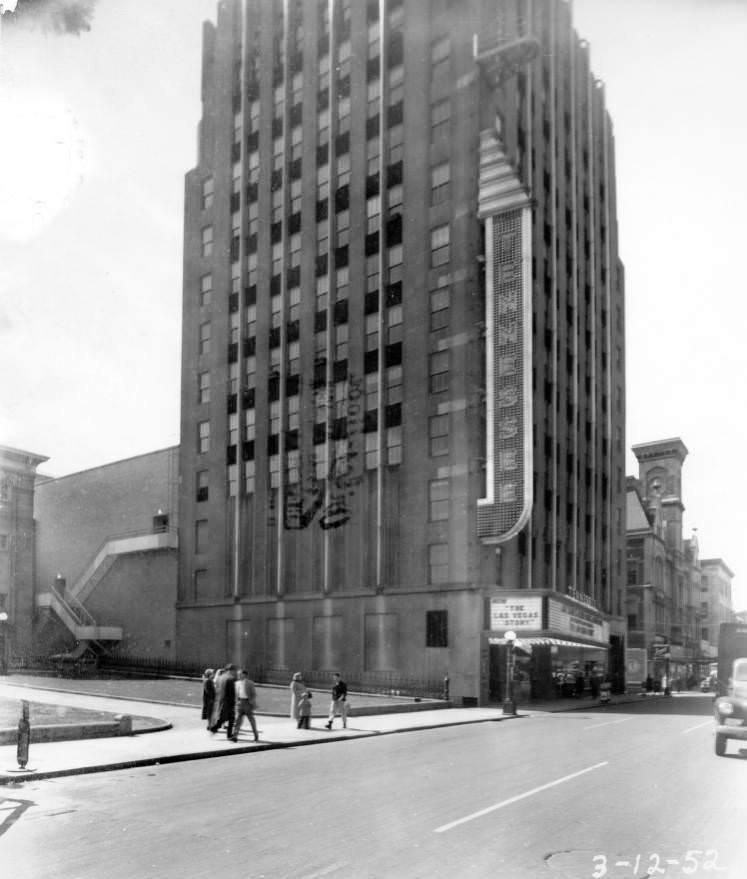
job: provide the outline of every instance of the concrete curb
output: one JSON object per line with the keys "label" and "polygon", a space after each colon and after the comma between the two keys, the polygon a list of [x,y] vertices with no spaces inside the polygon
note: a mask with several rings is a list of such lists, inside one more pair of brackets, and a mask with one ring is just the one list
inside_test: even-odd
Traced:
{"label": "concrete curb", "polygon": [[0,769],[0,786],[17,784],[22,782],[121,770],[140,767],[163,765],[263,751],[295,748],[412,732],[483,723],[491,723],[531,716],[518,714],[471,720],[455,721],[443,724],[403,728],[383,731],[374,730],[345,735],[335,735],[334,733],[313,739],[288,742],[251,743],[246,745],[233,744],[222,751],[194,751],[157,757],[141,758],[123,761],[114,761],[96,765],[66,769],[43,771],[12,771],[13,775],[3,775]]}
{"label": "concrete curb", "polygon": [[[4,685],[81,696],[103,698],[121,701],[140,702],[148,704],[163,705],[193,709],[200,709],[199,705],[195,703],[188,703],[172,700],[161,700],[130,696],[115,695],[102,692],[76,690],[36,684],[19,683],[3,680]],[[453,703],[440,700],[423,700],[417,701],[395,702],[386,703],[387,710],[383,711],[377,706],[364,706],[351,708],[348,716],[371,716],[381,714],[405,713],[432,710],[446,709],[455,707]],[[258,710],[253,713],[257,716],[284,718],[288,716],[287,712],[270,712]],[[385,701],[388,697],[378,694],[350,693],[351,697],[380,698]],[[311,715],[321,718],[327,716],[327,712],[323,711],[316,715]],[[260,688],[264,685],[256,685]]]}

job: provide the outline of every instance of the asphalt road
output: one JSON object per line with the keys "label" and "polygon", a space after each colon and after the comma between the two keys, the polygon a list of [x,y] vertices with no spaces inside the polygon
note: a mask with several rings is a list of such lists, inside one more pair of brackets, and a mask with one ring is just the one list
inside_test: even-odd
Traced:
{"label": "asphalt road", "polygon": [[747,754],[730,742],[728,759],[714,757],[710,697],[685,696],[610,709],[526,717],[511,722],[478,724],[172,765],[34,782],[0,791],[0,874],[17,879],[199,879],[225,873],[244,879],[295,877],[317,879],[478,877],[596,879],[606,877],[687,876],[741,879],[747,874],[745,807]]}

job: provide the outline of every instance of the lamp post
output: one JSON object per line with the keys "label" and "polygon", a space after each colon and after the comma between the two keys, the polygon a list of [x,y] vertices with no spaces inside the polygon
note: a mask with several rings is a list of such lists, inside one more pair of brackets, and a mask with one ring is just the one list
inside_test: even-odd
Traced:
{"label": "lamp post", "polygon": [[7,649],[6,645],[7,635],[7,629],[8,613],[4,610],[0,612],[0,674],[5,675],[7,674]]}
{"label": "lamp post", "polygon": [[513,696],[513,651],[516,634],[514,631],[510,630],[504,634],[504,639],[506,643],[506,678],[505,695],[502,710],[503,715],[516,715],[516,705]]}

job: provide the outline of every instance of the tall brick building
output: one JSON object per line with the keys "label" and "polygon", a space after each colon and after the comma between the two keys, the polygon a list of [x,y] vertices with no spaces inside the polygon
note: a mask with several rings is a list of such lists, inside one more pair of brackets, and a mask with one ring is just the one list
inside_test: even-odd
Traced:
{"label": "tall brick building", "polygon": [[204,25],[202,100],[197,166],[186,175],[179,595],[177,607],[177,654],[213,663],[225,657],[284,673],[339,668],[361,682],[381,674],[450,679],[454,698],[482,702],[500,693],[503,633],[513,627],[524,647],[521,693],[548,694],[554,673],[567,667],[621,670],[624,513],[624,278],[617,251],[614,144],[602,86],[591,74],[588,47],[573,31],[570,4],[556,0],[371,1],[221,0],[215,25]]}

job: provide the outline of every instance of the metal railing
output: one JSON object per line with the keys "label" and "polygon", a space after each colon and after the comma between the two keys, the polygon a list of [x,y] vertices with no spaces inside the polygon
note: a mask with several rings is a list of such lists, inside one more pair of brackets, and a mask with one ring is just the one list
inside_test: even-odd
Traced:
{"label": "metal railing", "polygon": [[[349,689],[367,693],[407,697],[433,699],[448,699],[448,678],[422,678],[391,671],[349,671],[341,669],[342,675]],[[261,666],[255,672],[255,682],[282,685],[288,685],[291,679],[293,670],[272,668]],[[331,688],[334,670],[315,670],[300,671],[305,683],[318,689]]]}
{"label": "metal railing", "polygon": [[[448,700],[448,678],[424,678],[393,672],[343,671],[343,676],[350,690],[378,694],[417,698]],[[140,656],[121,653],[103,654],[99,659],[99,669],[146,675],[200,677],[205,666],[192,661],[182,661],[152,656]],[[254,681],[258,683],[282,686],[289,685],[294,669],[280,669],[261,665],[248,669]],[[310,686],[322,690],[331,688],[333,670],[315,669],[301,672],[304,682]]]}
{"label": "metal railing", "polygon": [[63,608],[78,625],[85,626],[95,626],[96,622],[92,616],[83,605],[67,592],[64,596],[60,592],[53,584],[49,590]]}

